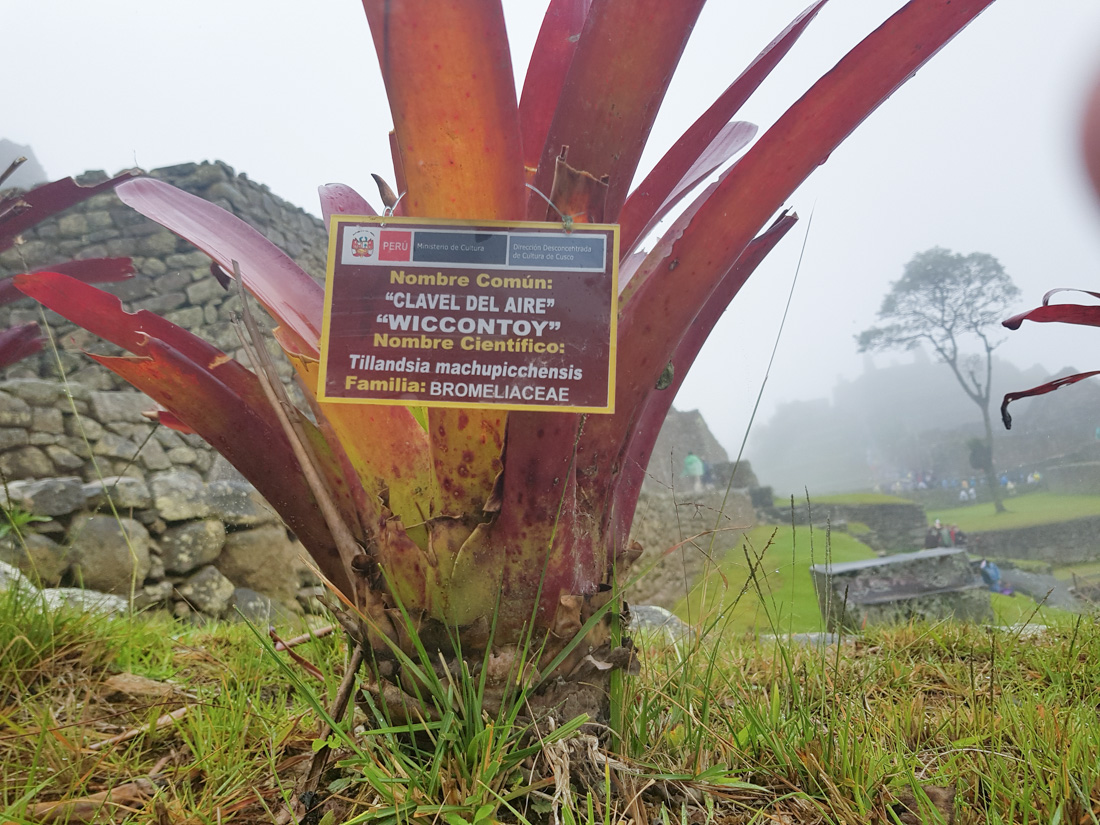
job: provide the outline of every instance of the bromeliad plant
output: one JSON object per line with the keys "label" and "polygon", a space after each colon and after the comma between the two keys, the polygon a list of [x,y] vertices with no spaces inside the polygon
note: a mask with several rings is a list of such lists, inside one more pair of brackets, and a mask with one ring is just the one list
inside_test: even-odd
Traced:
{"label": "bromeliad plant", "polygon": [[[121,200],[209,253],[222,277],[231,274],[280,324],[274,334],[311,398],[313,419],[283,425],[284,408],[268,400],[263,379],[203,341],[148,312],[128,313],[115,298],[55,273],[22,276],[18,288],[47,306],[134,354],[124,357],[92,356],[165,406],[162,419],[200,433],[252,481],[280,513],[336,588],[366,617],[366,641],[382,657],[398,650],[460,648],[467,661],[487,661],[491,679],[510,673],[509,651],[531,634],[544,646],[527,683],[545,682],[548,675],[590,674],[616,660],[598,615],[638,551],[628,536],[645,469],[669,405],[702,344],[731,298],[797,218],[785,211],[761,233],[794,190],[857,125],[992,0],[912,0],[858,45],[784,114],[738,161],[692,200],[648,252],[642,246],[656,223],[752,139],[756,127],[730,121],[826,3],[817,0],[780,33],[680,137],[640,184],[633,185],[642,150],[703,0],[551,0],[518,101],[500,3],[493,0],[363,0],[395,122],[391,141],[399,214],[439,218],[613,222],[622,225],[615,414],[609,415],[346,405],[315,401],[323,289],[261,235],[221,209],[152,179],[129,180],[117,189]],[[369,203],[345,185],[321,186],[322,214],[375,214]]]}

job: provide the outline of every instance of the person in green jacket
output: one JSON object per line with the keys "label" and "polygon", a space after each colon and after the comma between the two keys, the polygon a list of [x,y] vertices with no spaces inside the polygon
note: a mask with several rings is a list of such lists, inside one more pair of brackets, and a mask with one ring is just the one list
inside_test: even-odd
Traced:
{"label": "person in green jacket", "polygon": [[694,492],[703,492],[704,463],[701,458],[693,452],[689,452],[684,459],[684,474],[692,483]]}

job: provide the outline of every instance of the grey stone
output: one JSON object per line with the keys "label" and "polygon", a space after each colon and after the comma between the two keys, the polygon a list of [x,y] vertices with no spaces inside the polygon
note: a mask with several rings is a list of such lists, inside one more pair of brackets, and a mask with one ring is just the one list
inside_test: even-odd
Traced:
{"label": "grey stone", "polygon": [[54,444],[45,446],[45,452],[53,463],[57,470],[64,473],[76,471],[82,469],[85,461],[64,447],[59,445]]}
{"label": "grey stone", "polygon": [[186,574],[217,559],[226,541],[225,525],[221,521],[210,519],[187,523],[166,529],[159,541],[163,561],[166,572],[172,574]]}
{"label": "grey stone", "polygon": [[171,468],[172,464],[159,442],[154,439],[144,443],[139,454],[139,458],[142,466],[149,470],[153,471],[166,470]]}
{"label": "grey stone", "polygon": [[188,286],[193,282],[189,272],[185,271],[172,271],[158,279],[156,284],[159,292],[162,294],[177,293],[183,293]]}
{"label": "grey stone", "polygon": [[36,589],[29,579],[23,574],[19,568],[0,560],[0,592],[15,588],[32,591]]}
{"label": "grey stone", "polygon": [[195,282],[186,288],[186,293],[189,300],[192,305],[200,305],[212,301],[219,300],[226,296],[226,291],[216,279],[211,276],[204,280]]}
{"label": "grey stone", "polygon": [[81,486],[87,507],[96,507],[107,504],[109,496],[115,507],[122,510],[151,508],[153,501],[148,485],[143,480],[125,476],[116,476],[88,482]]}
{"label": "grey stone", "polygon": [[140,445],[151,433],[154,426],[150,423],[134,423],[118,421],[114,421],[107,424],[107,428],[109,431],[130,439]]}
{"label": "grey stone", "polygon": [[248,481],[230,480],[218,480],[208,483],[208,490],[210,498],[211,513],[219,518],[226,524],[237,526],[254,526],[278,521],[278,516],[256,489]]}
{"label": "grey stone", "polygon": [[63,215],[58,222],[58,228],[61,235],[67,237],[81,237],[87,233],[89,228],[87,220],[83,214],[77,213]]}
{"label": "grey stone", "polygon": [[53,474],[53,465],[45,453],[37,447],[29,446],[7,451],[0,455],[0,470],[7,479],[45,478]]}
{"label": "grey stone", "polygon": [[198,453],[192,448],[184,446],[170,449],[166,452],[166,456],[169,462],[174,465],[180,464],[187,465],[192,465],[197,461]]}
{"label": "grey stone", "polygon": [[8,507],[15,505],[26,511],[37,515],[50,516],[66,515],[83,508],[85,503],[81,479],[77,477],[57,477],[31,481],[14,481],[7,485]]}
{"label": "grey stone", "polygon": [[30,579],[42,586],[57,585],[70,566],[69,553],[66,548],[46,537],[32,532],[24,532],[21,539],[13,534],[9,534],[0,539],[0,561],[16,567]]}
{"label": "grey stone", "polygon": [[135,608],[143,609],[160,605],[165,605],[171,600],[174,589],[173,583],[167,581],[160,581],[144,586],[140,593],[135,594],[134,604]]}
{"label": "grey stone", "polygon": [[656,632],[666,636],[672,641],[681,641],[690,640],[694,634],[693,629],[668,610],[659,606],[647,605],[630,605],[630,628],[635,631],[650,632]]}
{"label": "grey stone", "polygon": [[6,450],[13,447],[26,446],[29,442],[28,430],[22,428],[2,427],[0,430],[0,450]]}
{"label": "grey stone", "polygon": [[96,442],[92,450],[93,455],[130,461],[135,460],[140,446],[132,440],[113,433],[106,433]]}
{"label": "grey stone", "polygon": [[93,419],[86,416],[76,417],[78,416],[65,416],[64,422],[65,432],[71,437],[95,441],[102,437],[105,431],[104,427]]}
{"label": "grey stone", "polygon": [[155,508],[162,518],[169,522],[207,517],[210,513],[210,505],[206,486],[199,474],[190,470],[175,470],[155,475],[150,482]]}
{"label": "grey stone", "polygon": [[186,307],[170,312],[164,314],[165,319],[173,323],[186,329],[192,329],[200,327],[204,321],[204,312],[202,307]]}
{"label": "grey stone", "polygon": [[265,627],[274,624],[286,624],[296,617],[282,605],[263,594],[249,588],[235,588],[228,607],[227,618],[237,619]]}
{"label": "grey stone", "polygon": [[54,434],[31,431],[29,435],[29,443],[34,446],[44,446],[56,444],[61,436]]}
{"label": "grey stone", "polygon": [[91,455],[90,449],[88,444],[85,440],[78,437],[71,437],[67,436],[58,438],[58,446],[62,447],[77,456],[85,460],[89,459]]}
{"label": "grey stone", "polygon": [[113,221],[110,213],[104,210],[85,212],[86,222],[89,230],[97,230],[114,229]]}
{"label": "grey stone", "polygon": [[136,520],[103,515],[76,515],[69,532],[73,572],[85,587],[110,593],[129,594],[134,588],[139,589],[150,570],[150,537],[145,528]]}
{"label": "grey stone", "polygon": [[155,258],[147,258],[142,264],[140,268],[141,272],[150,276],[157,277],[162,275],[167,272],[168,268],[166,264],[160,260]]}
{"label": "grey stone", "polygon": [[229,182],[221,182],[212,184],[206,193],[206,198],[212,200],[219,198],[225,199],[238,209],[244,210],[248,210],[248,198]]}
{"label": "grey stone", "polygon": [[32,429],[38,432],[42,432],[56,434],[60,434],[64,432],[63,421],[63,416],[61,410],[56,408],[38,408],[33,411],[32,416]]}
{"label": "grey stone", "polygon": [[0,391],[0,427],[29,427],[32,423],[32,413],[28,404],[22,399],[8,393]]}
{"label": "grey stone", "polygon": [[166,449],[181,446],[187,446],[179,433],[173,430],[163,427],[155,430],[154,439]]}
{"label": "grey stone", "polygon": [[138,246],[140,254],[150,257],[161,257],[175,252],[178,244],[178,239],[170,232],[163,230],[149,235],[141,240]]}
{"label": "grey stone", "polygon": [[3,385],[3,390],[35,406],[45,407],[53,405],[62,400],[65,396],[63,385],[57,382],[33,378],[6,380]]}
{"label": "grey stone", "polygon": [[164,314],[185,305],[187,300],[186,295],[182,292],[172,292],[165,294],[152,296],[139,301],[134,301],[134,308],[138,310],[147,310],[159,314]]}
{"label": "grey stone", "polygon": [[65,608],[76,609],[86,612],[107,615],[124,615],[130,612],[129,600],[124,597],[82,588],[51,588],[40,591],[48,608],[55,610]]}
{"label": "grey stone", "polygon": [[235,589],[233,583],[214,567],[207,565],[176,587],[176,591],[192,608],[210,616],[219,617],[225,614]]}
{"label": "grey stone", "polygon": [[230,533],[227,537],[224,549],[215,563],[220,571],[239,586],[250,588],[276,599],[291,609],[297,608],[298,569],[305,565],[301,557],[304,552],[301,545],[289,539],[285,529],[278,524]]}
{"label": "grey stone", "polygon": [[146,395],[135,392],[105,392],[97,391],[90,394],[93,416],[100,422],[105,423],[119,421],[131,423],[149,423],[142,413],[155,407],[154,403]]}

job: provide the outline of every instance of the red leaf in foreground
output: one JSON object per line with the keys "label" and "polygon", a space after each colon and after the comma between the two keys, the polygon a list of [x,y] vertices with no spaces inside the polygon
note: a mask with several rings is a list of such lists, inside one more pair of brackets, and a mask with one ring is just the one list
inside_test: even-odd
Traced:
{"label": "red leaf in foreground", "polygon": [[9,366],[41,350],[43,341],[38,326],[34,321],[9,328],[0,332],[0,368]]}
{"label": "red leaf in foreground", "polygon": [[711,107],[692,124],[661,159],[626,201],[619,218],[622,228],[620,244],[623,255],[627,254],[655,222],[654,215],[702,155],[744,103],[788,52],[827,0],[816,0],[770,43],[720,96]]}
{"label": "red leaf in foreground", "polygon": [[1018,399],[1046,394],[1066,386],[1073,384],[1090,377],[1100,374],[1100,370],[1075,374],[1054,380],[1027,390],[1010,393],[1005,395],[1000,409],[1002,420],[1006,429],[1011,429],[1012,419],[1007,409],[1010,403]]}
{"label": "red leaf in foreground", "polygon": [[[561,96],[543,146],[534,185],[544,195],[551,192],[555,171],[555,160],[566,145],[569,166],[598,178],[610,176],[605,218],[617,222],[662,100],[701,8],[704,0],[598,0],[593,3],[563,85]],[[528,218],[544,219],[548,206],[534,193],[528,203]]]}
{"label": "red leaf in foreground", "polygon": [[323,288],[276,246],[239,218],[211,203],[158,180],[140,179],[121,184],[117,189],[118,198],[137,211],[192,243],[211,257],[227,272],[233,272],[233,260],[239,263],[244,285],[275,318],[299,338],[304,352],[317,358],[323,305]]}
{"label": "red leaf in foreground", "polygon": [[[47,270],[37,270],[41,272],[50,271],[61,273],[87,284],[121,281],[134,277],[134,268],[130,258],[100,258],[66,262],[53,265]],[[23,293],[14,286],[14,276],[0,280],[0,306],[25,297]]]}
{"label": "red leaf in foreground", "polygon": [[[633,293],[620,311],[618,351],[623,354],[617,374],[615,416],[595,416],[587,423],[581,446],[588,462],[595,455],[611,450],[619,458],[642,404],[684,335],[720,281],[758,231],[790,195],[862,121],[993,0],[913,0],[862,41],[795,103],[729,171],[673,244],[667,258],[654,249],[630,282]],[[592,493],[602,501],[607,470],[599,469],[582,479],[582,494]]]}
{"label": "red leaf in foreground", "polygon": [[357,192],[349,186],[337,183],[319,186],[318,189],[324,227],[327,234],[330,228],[330,218],[334,215],[347,215],[372,216],[378,214],[371,205]]}
{"label": "red leaf in foreground", "polygon": [[140,174],[136,171],[129,171],[92,186],[80,186],[71,177],[45,184],[25,193],[0,200],[0,251],[10,248],[21,233],[32,226],[51,216]]}
{"label": "red leaf in foreground", "polygon": [[573,56],[591,4],[591,0],[551,0],[543,21],[528,67],[519,103],[519,112],[523,157],[527,174],[533,179]]}
{"label": "red leaf in foreground", "polygon": [[1018,329],[1025,320],[1036,322],[1059,322],[1080,325],[1100,326],[1100,305],[1049,304],[1050,298],[1057,293],[1066,292],[1078,292],[1100,299],[1100,293],[1070,288],[1059,288],[1048,291],[1044,296],[1042,306],[1013,316],[1003,321],[1002,325],[1009,329]]}
{"label": "red leaf in foreground", "polygon": [[615,493],[616,505],[613,513],[604,514],[606,519],[614,518],[625,530],[629,528],[658,434],[678,391],[700,351],[729,304],[759,265],[797,221],[797,215],[784,213],[763,233],[752,241],[719,286],[680,343],[671,360],[674,366],[672,383],[663,391],[649,393],[636,426],[631,432],[628,440],[621,478]]}

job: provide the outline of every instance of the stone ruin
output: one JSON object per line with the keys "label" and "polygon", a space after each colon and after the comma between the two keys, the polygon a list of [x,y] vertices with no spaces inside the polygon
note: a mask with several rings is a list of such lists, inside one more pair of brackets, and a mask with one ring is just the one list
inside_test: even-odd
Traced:
{"label": "stone ruin", "polygon": [[984,622],[993,619],[990,592],[975,573],[964,549],[940,548],[893,555],[877,559],[826,565],[814,565],[811,569],[820,608],[829,631],[858,631],[868,625],[902,623],[912,620],[937,621],[952,617],[963,621]]}

